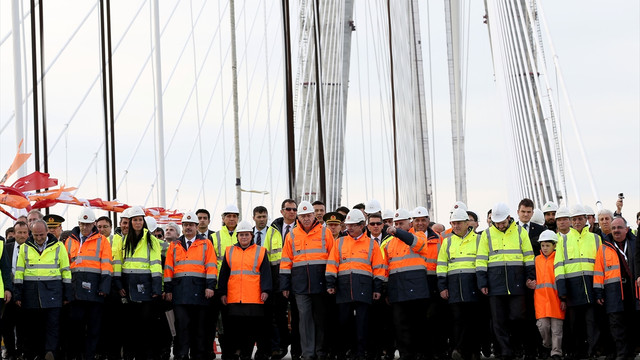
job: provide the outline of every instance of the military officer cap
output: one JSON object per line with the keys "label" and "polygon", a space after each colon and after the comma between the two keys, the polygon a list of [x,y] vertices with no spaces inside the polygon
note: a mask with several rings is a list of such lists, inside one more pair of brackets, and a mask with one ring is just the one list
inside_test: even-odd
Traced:
{"label": "military officer cap", "polygon": [[47,224],[48,228],[52,229],[56,228],[62,224],[65,220],[63,217],[55,214],[44,215],[43,219]]}
{"label": "military officer cap", "polygon": [[323,218],[324,221],[329,224],[340,224],[345,220],[345,216],[340,213],[336,212],[329,212],[324,215]]}

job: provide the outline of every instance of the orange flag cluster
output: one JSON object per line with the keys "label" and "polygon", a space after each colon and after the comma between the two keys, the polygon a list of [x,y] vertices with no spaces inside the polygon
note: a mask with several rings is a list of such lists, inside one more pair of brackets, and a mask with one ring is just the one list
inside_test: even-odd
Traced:
{"label": "orange flag cluster", "polygon": [[[17,180],[10,186],[4,186],[6,180],[20,168],[32,154],[18,152],[11,166],[0,181],[0,212],[15,220],[17,219],[2,206],[13,208],[29,210],[34,209],[47,208],[60,203],[81,206],[86,206],[107,211],[120,212],[131,206],[117,201],[108,201],[100,199],[86,199],[74,197],[72,193],[76,188],[72,187],[68,188],[63,185],[55,189],[50,189],[58,186],[58,179],[51,178],[49,174],[36,171]],[[160,223],[167,223],[172,221],[180,223],[183,214],[174,210],[170,211],[160,207],[154,207],[145,209],[146,215],[154,217]]]}

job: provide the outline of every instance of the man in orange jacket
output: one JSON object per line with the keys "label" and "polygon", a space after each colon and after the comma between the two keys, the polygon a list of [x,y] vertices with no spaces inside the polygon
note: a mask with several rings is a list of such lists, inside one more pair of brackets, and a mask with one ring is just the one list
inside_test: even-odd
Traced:
{"label": "man in orange jacket", "polygon": [[334,246],[331,250],[326,268],[327,290],[329,294],[335,294],[338,308],[341,337],[340,356],[345,356],[351,344],[350,329],[349,325],[355,312],[357,349],[355,349],[356,359],[364,360],[367,347],[368,337],[369,312],[373,300],[378,300],[381,296],[383,282],[386,280],[386,267],[377,242],[367,236],[365,232],[366,221],[362,211],[355,209],[350,211],[345,220],[348,235],[338,238],[338,246]]}
{"label": "man in orange jacket", "polygon": [[538,241],[542,253],[535,258],[536,280],[536,286],[534,292],[535,316],[537,320],[536,324],[542,338],[542,343],[545,353],[542,357],[547,357],[550,355],[553,360],[560,360],[562,355],[563,321],[565,317],[566,303],[559,298],[555,282],[554,266],[555,256],[555,248],[557,240],[557,234],[550,230],[544,230],[539,236]]}
{"label": "man in orange jacket", "polygon": [[638,340],[633,328],[637,323],[637,311],[640,307],[638,300],[639,288],[634,280],[638,277],[634,262],[636,247],[633,235],[628,230],[626,222],[623,218],[615,218],[611,223],[611,233],[605,236],[601,247],[597,251],[594,269],[594,292],[597,303],[604,306],[609,320],[609,329],[616,346],[616,359],[630,359],[635,357],[634,350]]}
{"label": "man in orange jacket", "polygon": [[71,328],[75,330],[69,338],[71,343],[69,358],[78,358],[93,359],[97,348],[100,332],[104,301],[111,288],[111,278],[113,273],[111,244],[108,239],[99,233],[95,223],[95,216],[92,210],[84,207],[78,218],[78,226],[73,229],[65,244],[68,253],[72,279],[73,296],[71,296],[70,313]]}
{"label": "man in orange jacket", "polygon": [[430,294],[427,279],[427,264],[425,259],[427,255],[427,240],[425,234],[420,232],[412,232],[410,221],[411,215],[407,209],[397,209],[394,218],[395,227],[389,227],[387,233],[392,236],[384,245],[384,256],[388,264],[388,299],[391,304],[397,345],[401,358],[406,359],[412,359],[425,356],[427,350],[425,341],[427,324],[426,311]]}
{"label": "man in orange jacket", "polygon": [[213,297],[217,279],[217,258],[211,242],[207,237],[197,234],[199,220],[198,215],[192,212],[188,212],[183,215],[182,222],[182,235],[176,240],[171,242],[167,251],[164,272],[164,296],[165,300],[172,302],[175,316],[176,332],[176,339],[174,349],[174,360],[185,360],[190,356],[195,359],[204,359],[207,352],[205,345],[205,329],[206,311],[209,304],[208,300]]}
{"label": "man in orange jacket", "polygon": [[325,342],[325,324],[327,317],[328,299],[325,276],[327,258],[334,244],[334,239],[331,233],[315,219],[313,206],[307,201],[302,201],[298,207],[298,216],[297,225],[287,234],[283,248],[280,266],[280,289],[285,297],[289,297],[292,291],[295,298],[300,317],[299,328],[303,359],[308,360],[317,356],[321,360],[326,358],[328,354],[327,344]]}

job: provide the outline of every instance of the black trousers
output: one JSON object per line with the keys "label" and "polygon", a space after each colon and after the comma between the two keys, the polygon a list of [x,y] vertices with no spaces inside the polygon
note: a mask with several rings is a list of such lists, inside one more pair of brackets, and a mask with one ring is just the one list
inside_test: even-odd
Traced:
{"label": "black trousers", "polygon": [[153,350],[156,345],[154,336],[156,332],[154,328],[154,312],[152,301],[136,302],[129,301],[124,307],[125,316],[122,321],[126,324],[124,330],[126,334],[124,338],[124,346],[127,356],[133,356],[137,359],[149,359],[153,357]]}
{"label": "black trousers", "polygon": [[103,303],[75,300],[70,305],[70,325],[72,337],[69,339],[70,347],[67,355],[71,358],[80,358],[81,354],[86,359],[93,359],[95,355],[100,335],[101,324],[103,309]]}
{"label": "black trousers", "polygon": [[525,316],[523,332],[523,338],[520,340],[525,356],[532,357],[537,357],[540,346],[541,348],[542,340],[536,324],[534,294],[534,290],[527,288],[525,290]]}
{"label": "black trousers", "polygon": [[205,318],[207,307],[200,305],[174,305],[175,324],[176,332],[176,339],[174,349],[174,357],[185,357],[190,355],[191,359],[202,360],[205,355]]}
{"label": "black trousers", "polygon": [[[599,330],[595,318],[595,312],[594,305],[590,304],[567,307],[565,323],[568,324],[568,338],[574,340],[565,342],[566,353],[576,355],[592,355],[599,338]],[[587,353],[584,353],[586,349]]]}
{"label": "black trousers", "polygon": [[290,350],[292,358],[297,358],[301,357],[302,353],[302,349],[300,335],[300,316],[294,294],[290,293],[288,300],[288,302],[291,330],[286,330],[289,335],[289,342],[291,346],[291,350]]}
{"label": "black trousers", "polygon": [[257,340],[260,330],[261,332],[260,324],[264,322],[264,316],[229,316],[227,323],[225,324],[225,328],[227,339],[227,351],[231,354],[235,353],[239,351],[240,355],[240,359],[245,360],[251,359],[254,344]]}
{"label": "black trousers", "polygon": [[451,333],[451,323],[446,319],[450,318],[449,307],[447,300],[442,299],[439,294],[432,294],[432,297],[428,300],[427,315],[427,320],[428,324],[439,324],[436,326],[428,325],[426,329],[427,335],[426,339],[427,345],[427,357],[445,357],[447,352],[447,341]]}
{"label": "black trousers", "polygon": [[371,307],[371,319],[376,319],[369,322],[369,341],[368,352],[378,359],[384,354],[389,354],[393,355],[395,352],[395,344],[394,337],[390,335],[393,334],[393,322],[391,306],[387,304],[385,299],[383,298],[374,301]]}
{"label": "black trousers", "polygon": [[525,302],[524,295],[498,295],[489,297],[489,301],[495,337],[500,349],[500,355],[504,357],[514,357],[514,349],[512,335],[516,338],[523,338],[519,336],[523,330],[523,323],[525,316]]}
{"label": "black trousers", "polygon": [[9,303],[5,304],[2,316],[2,335],[4,342],[5,348],[7,352],[7,356],[15,358],[24,352],[25,329],[22,309],[16,305],[14,301],[10,301]]}
{"label": "black trousers", "polygon": [[632,323],[631,322],[633,318],[630,313],[624,312],[617,312],[608,314],[610,330],[612,336],[615,343],[616,351],[616,359],[626,359],[634,357],[634,348],[631,346],[632,342],[631,335],[630,337]]}
{"label": "black trousers", "polygon": [[479,304],[476,302],[461,302],[450,304],[450,308],[453,322],[452,343],[454,349],[459,351],[465,358],[471,358],[471,356],[480,352],[479,325],[478,320]]}
{"label": "black trousers", "polygon": [[[338,351],[339,354],[346,355],[348,350],[355,350],[354,354],[359,357],[364,357],[366,353],[369,333],[369,317],[371,305],[363,302],[337,303],[339,318],[339,323],[340,345]],[[353,330],[352,323],[355,328],[355,349],[352,339]]]}
{"label": "black trousers", "polygon": [[396,342],[401,358],[409,360],[424,356],[426,352],[426,341],[425,343],[427,322],[426,310],[428,305],[428,299],[414,300],[392,303],[392,312],[394,324]]}
{"label": "black trousers", "polygon": [[107,356],[109,360],[118,360],[122,358],[123,336],[122,321],[123,323],[122,315],[124,312],[124,305],[116,287],[113,285],[111,291],[105,300],[103,308],[103,317],[102,315],[100,338],[98,342],[98,353]]}
{"label": "black trousers", "polygon": [[55,356],[59,343],[60,324],[61,308],[34,309],[24,309],[23,313],[24,315],[25,324],[28,328],[25,341],[25,355],[26,359],[31,360],[38,356],[43,357],[45,353],[51,351]]}

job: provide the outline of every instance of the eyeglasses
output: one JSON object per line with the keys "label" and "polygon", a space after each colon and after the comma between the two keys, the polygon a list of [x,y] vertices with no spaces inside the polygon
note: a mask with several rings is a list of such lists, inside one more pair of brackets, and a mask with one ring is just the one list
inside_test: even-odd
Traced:
{"label": "eyeglasses", "polygon": [[384,225],[383,224],[383,222],[370,222],[369,225],[378,226]]}
{"label": "eyeglasses", "polygon": [[282,210],[288,211],[292,211],[297,212],[297,208],[293,208],[287,207],[286,208],[282,208]]}

